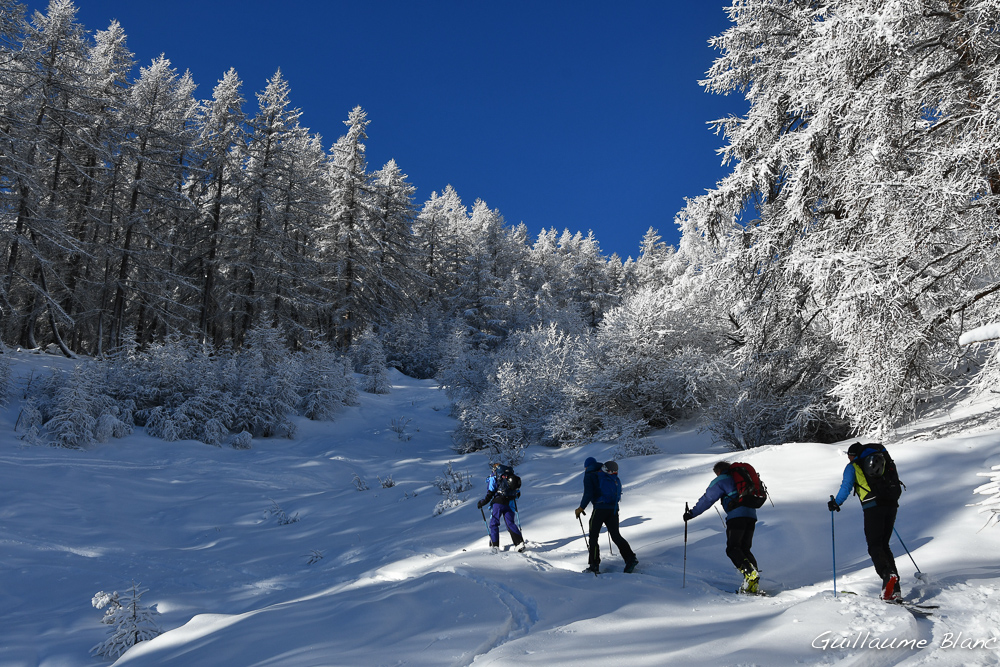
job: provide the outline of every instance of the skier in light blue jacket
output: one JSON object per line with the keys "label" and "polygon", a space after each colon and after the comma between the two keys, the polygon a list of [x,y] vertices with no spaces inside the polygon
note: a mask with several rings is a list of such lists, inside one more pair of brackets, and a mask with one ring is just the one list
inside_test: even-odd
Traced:
{"label": "skier in light blue jacket", "polygon": [[727,539],[726,554],[745,578],[744,590],[749,593],[758,593],[759,577],[757,562],[751,550],[757,516],[756,509],[734,503],[739,496],[734,479],[729,473],[730,463],[721,460],[712,468],[716,476],[694,507],[684,513],[683,518],[685,522],[697,517],[710,508],[716,501],[720,501],[723,508],[726,512],[726,527]]}

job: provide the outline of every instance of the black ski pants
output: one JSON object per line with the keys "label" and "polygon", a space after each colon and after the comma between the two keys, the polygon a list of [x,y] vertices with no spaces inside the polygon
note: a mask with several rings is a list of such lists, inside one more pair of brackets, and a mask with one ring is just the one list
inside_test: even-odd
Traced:
{"label": "black ski pants", "polygon": [[745,574],[757,569],[757,562],[751,551],[756,519],[748,517],[738,517],[727,520],[726,525],[727,540],[726,553],[736,567]]}
{"label": "black ski pants", "polygon": [[877,506],[864,509],[864,530],[869,553],[877,573],[885,584],[890,575],[898,575],[893,553],[890,548],[890,540],[892,536],[898,508]]}
{"label": "black ski pants", "polygon": [[615,545],[617,545],[625,562],[628,563],[635,559],[635,554],[628,543],[621,535],[619,529],[619,514],[612,508],[594,508],[590,520],[589,549],[589,566],[598,567],[601,559],[599,545],[599,538],[602,525],[607,527],[607,531]]}

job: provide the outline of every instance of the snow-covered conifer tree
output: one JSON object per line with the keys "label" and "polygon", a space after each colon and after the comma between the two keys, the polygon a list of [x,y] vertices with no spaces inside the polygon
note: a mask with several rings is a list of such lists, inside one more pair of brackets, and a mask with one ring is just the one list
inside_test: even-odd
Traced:
{"label": "snow-covered conifer tree", "polygon": [[118,658],[126,651],[140,642],[150,640],[161,634],[162,630],[157,626],[156,618],[159,614],[155,604],[151,606],[141,605],[141,598],[147,591],[134,582],[124,594],[99,592],[93,597],[92,604],[97,609],[106,609],[101,623],[112,626],[109,630],[107,640],[91,648],[91,654],[109,658]]}
{"label": "snow-covered conifer tree", "polygon": [[382,169],[374,173],[372,182],[374,202],[372,228],[375,266],[378,280],[379,300],[385,310],[380,316],[380,320],[385,321],[393,314],[410,312],[427,291],[427,278],[420,268],[420,256],[413,233],[413,225],[417,215],[412,199],[416,189],[407,179],[394,160],[390,160]]}
{"label": "snow-covered conifer tree", "polygon": [[[33,348],[38,346],[37,334],[45,313],[50,335],[67,356],[72,356],[59,331],[59,320],[64,318],[57,301],[66,295],[59,289],[64,273],[65,252],[79,250],[79,243],[63,220],[62,209],[67,192],[66,175],[83,166],[71,161],[83,141],[84,127],[94,120],[80,109],[78,101],[88,93],[86,33],[76,19],[77,9],[70,0],[52,0],[44,13],[36,11],[30,23],[18,25],[24,34],[18,47],[2,55],[11,73],[3,105],[4,119],[1,153],[5,186],[4,205],[10,229],[4,257],[5,272],[1,288],[8,311],[4,324],[15,326],[21,345]],[[14,27],[7,21],[22,14],[12,7],[3,7],[4,13],[13,11],[3,22],[8,29]]]}
{"label": "snow-covered conifer tree", "polygon": [[361,382],[361,389],[367,393],[380,394],[386,394],[391,393],[391,385],[386,371],[387,365],[385,352],[380,339],[369,325],[359,336],[352,347],[352,356],[355,361],[355,367],[364,376]]}
{"label": "snow-covered conifer tree", "polygon": [[110,336],[113,344],[119,344],[126,325],[133,322],[140,344],[153,340],[156,323],[175,320],[177,290],[184,290],[187,284],[176,272],[170,255],[171,235],[180,225],[189,223],[193,212],[181,185],[185,179],[185,156],[197,138],[195,122],[199,105],[192,95],[195,85],[189,74],[178,75],[167,58],[160,56],[141,69],[139,79],[129,89],[120,115],[125,131],[119,167],[127,176],[127,186],[121,189],[122,199],[114,209],[117,233],[113,235],[105,279],[114,286],[114,294],[110,301]]}
{"label": "snow-covered conifer tree", "polygon": [[248,332],[246,348],[228,361],[223,372],[226,379],[225,390],[232,395],[234,402],[232,431],[244,430],[252,434],[267,437],[280,433],[293,438],[296,428],[290,418],[295,411],[300,399],[297,390],[297,365],[288,352],[278,330],[272,327],[257,327]]}
{"label": "snow-covered conifer tree", "polygon": [[642,239],[639,256],[634,264],[631,278],[636,287],[651,289],[661,288],[669,284],[670,280],[669,269],[670,256],[676,251],[664,242],[656,229],[650,227]]}
{"label": "snow-covered conifer tree", "polygon": [[242,84],[235,70],[230,68],[214,88],[212,100],[208,103],[199,139],[197,157],[199,178],[193,194],[207,223],[201,227],[202,233],[192,240],[199,275],[203,276],[198,303],[198,328],[204,340],[218,345],[224,342],[225,322],[224,313],[229,313],[231,302],[231,290],[227,280],[229,273],[222,264],[231,255],[239,217],[236,192],[240,184],[243,173],[240,162],[242,152],[240,148],[246,140],[245,119],[242,108],[244,100],[241,90]]}
{"label": "snow-covered conifer tree", "polygon": [[64,148],[70,169],[64,170],[65,181],[59,186],[60,216],[75,240],[75,248],[63,258],[59,286],[66,296],[62,301],[67,320],[67,345],[75,350],[98,355],[104,351],[104,310],[107,296],[104,289],[97,289],[90,277],[98,275],[108,258],[113,231],[107,215],[115,206],[116,169],[122,167],[117,155],[124,136],[123,116],[119,111],[125,107],[129,75],[134,66],[134,57],[125,45],[126,37],[120,24],[113,20],[106,30],[96,32],[85,64],[86,84],[74,101],[73,108],[80,125],[75,131],[78,139]]}
{"label": "snow-covered conifer tree", "polygon": [[[231,299],[239,316],[231,335],[234,347],[240,348],[251,329],[276,323],[292,340],[301,336],[294,312],[314,312],[318,289],[320,271],[315,238],[327,202],[323,174],[325,159],[321,145],[299,122],[301,111],[291,105],[289,86],[279,69],[257,97],[259,111],[249,123],[249,132],[243,154],[243,172],[238,189],[237,229],[241,242],[229,248],[225,261],[230,268]],[[323,300],[329,300],[329,294],[321,290]]]}
{"label": "snow-covered conifer tree", "polygon": [[608,261],[602,254],[597,240],[591,231],[581,242],[573,266],[574,279],[573,284],[576,288],[575,300],[584,319],[591,329],[595,329],[602,320],[605,313],[620,300],[620,286],[613,280]]}
{"label": "snow-covered conifer tree", "polygon": [[440,195],[433,191],[415,221],[413,229],[422,270],[427,276],[430,282],[425,299],[441,304],[446,314],[450,316],[453,312],[445,308],[446,297],[454,291],[459,281],[458,270],[463,258],[462,237],[468,224],[468,212],[460,197],[451,185],[447,185]]}
{"label": "snow-covered conifer tree", "polygon": [[78,449],[93,444],[96,421],[92,414],[92,387],[82,367],[78,366],[66,380],[62,387],[57,391],[53,400],[52,415],[44,426],[54,444],[61,447]]}
{"label": "snow-covered conifer tree", "polygon": [[467,328],[462,324],[456,322],[445,342],[441,369],[438,374],[438,379],[454,403],[456,413],[460,411],[462,401],[473,400],[487,390],[489,383],[487,373],[493,362],[489,354],[473,346]]}
{"label": "snow-covered conifer tree", "polygon": [[385,329],[383,339],[388,365],[396,368],[406,375],[420,379],[433,378],[437,372],[441,359],[440,331],[432,332],[432,320],[436,324],[440,324],[440,315],[431,312],[431,321],[426,317],[417,318],[407,312],[391,321]]}
{"label": "snow-covered conifer tree", "polygon": [[510,297],[513,285],[509,281],[521,264],[522,256],[527,254],[527,247],[512,240],[503,218],[498,209],[490,209],[484,201],[476,200],[464,239],[465,259],[457,272],[461,280],[449,297],[450,306],[466,323],[474,345],[492,347],[498,345],[511,330]]}
{"label": "snow-covered conifer tree", "polygon": [[324,241],[337,268],[337,290],[333,320],[339,346],[346,349],[367,325],[378,320],[381,313],[377,258],[372,256],[378,246],[374,236],[376,215],[371,174],[367,173],[366,150],[363,140],[367,139],[366,129],[369,122],[366,112],[360,106],[353,109],[344,123],[348,128],[347,134],[339,138],[332,148],[328,181],[331,195],[328,216],[330,220]]}
{"label": "snow-covered conifer tree", "polygon": [[325,344],[312,343],[307,345],[303,351],[300,366],[300,387],[298,391],[301,397],[301,412],[305,417],[315,420],[330,419],[343,406],[357,404],[356,386],[349,365],[344,358]]}

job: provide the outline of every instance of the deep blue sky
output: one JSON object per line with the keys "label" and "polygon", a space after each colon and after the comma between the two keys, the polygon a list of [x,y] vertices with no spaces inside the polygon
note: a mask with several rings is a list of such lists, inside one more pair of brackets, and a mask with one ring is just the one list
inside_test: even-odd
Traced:
{"label": "deep blue sky", "polygon": [[[77,0],[80,21],[91,33],[117,18],[140,65],[163,52],[179,71],[190,69],[199,87],[196,95],[205,100],[227,68],[236,67],[249,102],[279,67],[290,84],[292,103],[303,111],[303,124],[322,135],[327,148],[345,131],[342,122],[357,104],[369,113],[368,159],[372,171],[393,157],[417,188],[417,205],[450,182],[469,207],[479,197],[501,212],[509,223],[525,222],[533,238],[542,228],[593,230],[605,253],[636,256],[643,234],[653,225],[670,244],[678,239],[673,219],[684,199],[712,187],[724,172],[716,153],[722,139],[709,132],[706,122],[745,109],[742,96],[710,96],[697,84],[717,56],[706,41],[729,26],[723,0],[566,1],[404,0],[322,0],[277,2],[257,0]],[[47,2],[32,0],[29,9],[44,9]]]}

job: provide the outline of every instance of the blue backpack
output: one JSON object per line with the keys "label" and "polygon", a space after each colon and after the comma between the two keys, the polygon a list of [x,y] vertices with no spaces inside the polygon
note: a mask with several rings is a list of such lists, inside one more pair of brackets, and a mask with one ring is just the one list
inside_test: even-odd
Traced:
{"label": "blue backpack", "polygon": [[619,502],[621,498],[621,484],[617,477],[602,470],[596,472],[598,478],[600,495],[595,502],[595,507],[598,503],[612,505],[617,510]]}

